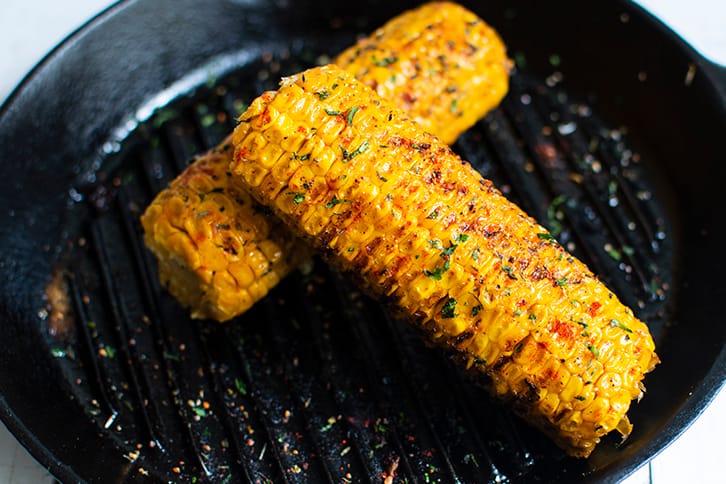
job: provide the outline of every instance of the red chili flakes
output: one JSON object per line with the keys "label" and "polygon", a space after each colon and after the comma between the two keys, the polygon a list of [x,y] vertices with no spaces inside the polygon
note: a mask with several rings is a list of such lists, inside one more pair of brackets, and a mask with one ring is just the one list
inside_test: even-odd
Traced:
{"label": "red chili flakes", "polygon": [[556,334],[560,339],[567,340],[571,340],[575,337],[575,333],[571,325],[565,322],[555,319],[550,325],[550,329],[552,333]]}
{"label": "red chili flakes", "polygon": [[588,311],[589,315],[594,318],[595,317],[598,310],[602,305],[602,304],[596,301],[589,305]]}

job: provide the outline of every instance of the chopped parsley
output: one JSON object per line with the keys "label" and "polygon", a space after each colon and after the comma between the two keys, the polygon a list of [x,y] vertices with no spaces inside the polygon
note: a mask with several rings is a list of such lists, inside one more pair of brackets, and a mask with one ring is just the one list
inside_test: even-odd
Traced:
{"label": "chopped parsley", "polygon": [[510,279],[516,280],[517,278],[515,274],[514,273],[514,269],[512,266],[506,265],[502,265],[501,267],[502,271],[504,271]]}
{"label": "chopped parsley", "polygon": [[344,147],[340,146],[342,153],[343,157],[343,161],[346,162],[363,153],[367,150],[369,146],[369,142],[365,139],[358,148],[352,151],[347,151]]}
{"label": "chopped parsley", "polygon": [[537,236],[540,239],[550,242],[556,242],[556,240],[551,234],[547,233],[538,233]]}
{"label": "chopped parsley", "polygon": [[429,219],[434,219],[438,218],[439,214],[439,210],[435,209],[429,213],[426,218]]}
{"label": "chopped parsley", "polygon": [[374,55],[372,60],[374,65],[377,66],[381,67],[385,67],[389,65],[398,61],[398,57],[394,56],[386,57],[382,59],[377,59]]}
{"label": "chopped parsley", "polygon": [[347,120],[347,124],[351,127],[353,123],[353,119],[356,113],[359,111],[360,107],[358,106],[355,106],[351,107],[348,113]]}
{"label": "chopped parsley", "polygon": [[301,192],[294,192],[292,191],[287,193],[290,195],[294,195],[293,196],[292,202],[296,205],[300,204],[301,203],[305,200],[305,194]]}
{"label": "chopped parsley", "polygon": [[567,286],[569,283],[568,279],[565,277],[562,278],[557,280],[556,282],[557,286],[562,287]]}
{"label": "chopped parsley", "polygon": [[616,319],[611,319],[610,322],[610,326],[612,327],[616,327],[624,330],[629,333],[632,333],[632,330],[625,325],[623,323]]}
{"label": "chopped parsley", "polygon": [[336,195],[334,193],[333,197],[330,202],[328,202],[325,206],[325,208],[331,208],[341,203],[348,202],[350,202],[350,200],[344,199],[338,199]]}
{"label": "chopped parsley", "polygon": [[196,416],[200,417],[206,417],[207,415],[207,411],[202,407],[196,407],[196,406],[192,408],[192,409]]}
{"label": "chopped parsley", "polygon": [[478,305],[472,307],[471,311],[471,315],[472,317],[476,317],[483,308],[484,307],[480,304],[476,304]]}
{"label": "chopped parsley", "polygon": [[[450,269],[451,260],[450,260],[451,256],[457,247],[457,244],[450,243],[449,247],[443,249],[439,255],[444,261],[443,266],[438,266],[432,271],[424,270],[424,274],[429,277],[435,280],[441,280],[443,273]],[[441,248],[438,240],[430,240],[429,243],[430,247],[435,248]]]}
{"label": "chopped parsley", "polygon": [[314,94],[318,96],[321,101],[326,99],[330,94],[330,92],[326,89],[324,89],[320,91],[316,91]]}
{"label": "chopped parsley", "polygon": [[449,298],[444,304],[441,309],[441,317],[445,319],[455,318],[455,309],[457,302],[455,298]]}
{"label": "chopped parsley", "polygon": [[448,260],[458,246],[455,244],[450,244],[449,248],[444,249],[440,255],[444,259]]}
{"label": "chopped parsley", "polygon": [[467,234],[458,234],[456,238],[456,241],[460,243],[466,242],[468,240],[470,236]]}
{"label": "chopped parsley", "polygon": [[234,382],[237,392],[241,395],[246,395],[247,393],[247,389],[245,383],[240,379],[239,378],[235,378]]}
{"label": "chopped parsley", "polygon": [[302,155],[298,155],[297,153],[293,153],[292,155],[292,159],[304,161],[309,159],[310,157],[310,153]]}
{"label": "chopped parsley", "polygon": [[442,278],[443,273],[447,270],[442,267],[438,266],[433,270],[435,271],[430,271],[426,269],[423,270],[424,274],[432,279],[437,280],[441,280]]}
{"label": "chopped parsley", "polygon": [[564,195],[559,195],[553,200],[547,209],[547,224],[554,236],[558,235],[563,231],[563,227],[560,221],[561,216],[558,212],[560,207],[567,201],[567,197]]}
{"label": "chopped parsley", "polygon": [[340,111],[331,109],[325,108],[325,112],[330,116],[336,116],[341,114]]}
{"label": "chopped parsley", "polygon": [[593,346],[592,344],[588,344],[587,347],[589,351],[593,354],[596,359],[600,358],[599,357],[599,353],[598,349]]}

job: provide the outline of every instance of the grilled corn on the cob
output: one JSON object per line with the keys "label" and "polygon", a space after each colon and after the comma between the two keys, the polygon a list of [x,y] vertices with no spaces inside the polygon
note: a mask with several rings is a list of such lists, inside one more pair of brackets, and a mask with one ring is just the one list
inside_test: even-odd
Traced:
{"label": "grilled corn on the cob", "polygon": [[453,143],[457,137],[501,101],[508,89],[508,76],[511,65],[504,45],[496,32],[469,10],[451,2],[431,2],[395,18],[373,33],[339,55],[334,62],[374,89],[382,97],[389,100],[405,111],[425,129],[447,143]]}
{"label": "grilled corn on the cob", "polygon": [[[626,415],[631,400],[643,394],[642,377],[658,362],[650,332],[586,267],[555,242],[551,235],[499,192],[438,139],[426,133],[398,109],[336,66],[325,66],[284,79],[278,91],[265,93],[254,101],[233,133],[235,156],[231,168],[239,183],[339,268],[354,275],[369,292],[391,303],[393,311],[423,330],[429,341],[454,351],[461,363],[484,377],[491,392],[510,402],[528,421],[546,432],[571,455],[588,456],[601,437],[615,428],[627,436],[631,427]],[[331,92],[324,100],[315,94],[323,90]]]}
{"label": "grilled corn on the cob", "polygon": [[262,207],[253,201],[249,194],[230,183],[229,166],[233,151],[229,141],[225,141],[216,149],[201,157],[160,193],[142,217],[146,245],[158,256],[160,281],[180,301],[192,308],[192,317],[227,320],[243,312],[262,297],[308,254],[307,246],[299,243],[277,219],[268,215]]}
{"label": "grilled corn on the cob", "polygon": [[[157,256],[161,281],[183,305],[191,308],[192,317],[224,321],[242,313],[286,275],[308,251],[304,246],[293,242],[286,232],[278,232],[277,224],[252,209],[247,196],[238,188],[231,191],[226,174],[228,162],[225,150],[203,155],[154,200],[142,218],[146,244]],[[453,3],[440,2],[426,5],[401,15],[338,57],[336,61],[404,109],[408,109],[430,131],[452,141],[501,100],[507,90],[509,62],[503,44],[494,31],[472,13]],[[232,250],[220,240],[234,240],[237,248]],[[316,94],[322,99],[330,92],[322,90]]]}

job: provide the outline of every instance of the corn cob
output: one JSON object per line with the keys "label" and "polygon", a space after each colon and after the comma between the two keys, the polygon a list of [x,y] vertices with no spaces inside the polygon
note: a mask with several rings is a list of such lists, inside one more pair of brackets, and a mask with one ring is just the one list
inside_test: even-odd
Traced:
{"label": "corn cob", "polygon": [[[626,413],[632,399],[642,396],[642,378],[658,361],[648,329],[582,263],[567,253],[544,228],[526,215],[439,140],[425,132],[406,115],[345,72],[331,64],[284,79],[279,90],[263,94],[252,103],[232,135],[236,153],[231,168],[236,181],[285,221],[297,235],[309,242],[335,266],[357,278],[364,290],[390,303],[394,313],[420,328],[430,342],[451,350],[461,364],[483,378],[492,393],[509,402],[530,422],[544,431],[573,456],[588,456],[601,437],[615,428],[627,436],[631,428]],[[326,89],[331,93],[324,100],[315,94]]]}
{"label": "corn cob", "polygon": [[457,137],[501,101],[508,89],[508,73],[512,63],[507,59],[504,45],[494,30],[470,11],[456,4],[448,2],[431,2],[395,18],[373,33],[339,55],[334,62],[378,92],[380,96],[391,101],[406,112],[426,130],[434,134],[447,143],[453,143]]}
{"label": "corn cob", "polygon": [[[308,251],[303,245],[294,243],[287,232],[277,233],[279,224],[262,216],[252,209],[247,196],[238,189],[230,189],[226,175],[228,160],[226,151],[222,150],[201,157],[155,199],[142,218],[146,244],[157,256],[161,281],[183,305],[191,308],[192,317],[225,321],[243,312],[259,299],[304,258]],[[403,108],[415,111],[415,117],[430,130],[452,141],[506,95],[509,63],[504,47],[496,33],[472,13],[453,3],[434,3],[403,14],[375,32],[371,38],[344,52],[336,61],[370,85],[377,85],[378,92],[393,99]],[[221,243],[223,239],[233,241],[245,251],[236,252]],[[244,232],[236,231],[237,223],[244,227]],[[320,91],[317,96],[324,98],[328,91]],[[211,189],[217,190],[212,197],[207,192]],[[217,213],[220,207],[225,207],[225,213]]]}
{"label": "corn cob", "polygon": [[159,274],[161,282],[176,299],[192,307],[192,317],[225,320],[243,312],[263,296],[308,255],[307,247],[300,244],[278,220],[266,214],[264,208],[253,201],[249,194],[230,183],[228,169],[233,151],[228,139],[191,165],[161,193],[147,209],[141,220],[145,234],[145,243],[159,258]]}

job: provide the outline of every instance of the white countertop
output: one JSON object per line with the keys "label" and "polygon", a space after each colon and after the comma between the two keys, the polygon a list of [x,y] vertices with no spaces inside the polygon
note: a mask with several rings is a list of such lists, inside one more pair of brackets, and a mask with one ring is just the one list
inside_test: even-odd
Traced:
{"label": "white countertop", "polygon": [[[105,0],[0,0],[0,103],[4,100],[12,89],[35,64],[61,40],[91,17],[113,2]],[[677,440],[649,463],[627,479],[623,484],[677,484],[686,483],[713,484],[726,482],[723,469],[724,450],[723,437],[726,433],[726,390],[722,390],[719,395],[696,422]],[[726,0],[640,0],[639,3],[649,9],[680,34],[705,56],[726,66]],[[17,442],[0,422],[0,484],[29,484],[53,482],[52,477]]]}

